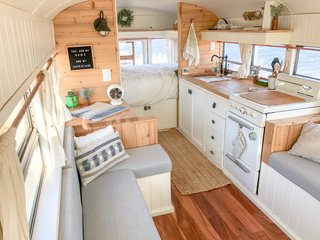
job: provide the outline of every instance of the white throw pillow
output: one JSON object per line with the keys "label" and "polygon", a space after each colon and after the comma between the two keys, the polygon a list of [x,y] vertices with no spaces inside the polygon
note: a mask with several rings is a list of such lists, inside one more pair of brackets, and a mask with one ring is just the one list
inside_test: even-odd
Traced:
{"label": "white throw pillow", "polygon": [[103,139],[99,144],[92,145],[85,148],[79,150],[75,150],[75,157],[76,163],[81,180],[84,187],[93,180],[115,165],[128,158],[129,157],[126,153],[118,132],[116,132]]}
{"label": "white throw pillow", "polygon": [[77,149],[77,150],[85,148],[91,145],[97,145],[95,144],[102,142],[100,141],[104,139],[115,132],[111,124],[105,128],[97,130],[84,136],[76,137],[74,137],[75,149]]}
{"label": "white throw pillow", "polygon": [[320,163],[320,124],[311,123],[307,123],[306,125],[305,123],[298,139],[289,152],[291,154],[315,161],[315,162]]}

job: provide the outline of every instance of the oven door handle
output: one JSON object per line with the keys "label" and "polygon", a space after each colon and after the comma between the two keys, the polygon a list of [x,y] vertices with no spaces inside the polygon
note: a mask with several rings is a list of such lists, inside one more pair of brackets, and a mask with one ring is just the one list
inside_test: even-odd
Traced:
{"label": "oven door handle", "polygon": [[247,173],[250,173],[250,169],[249,169],[237,159],[234,158],[231,154],[227,153],[224,155],[227,157],[233,162],[242,170]]}
{"label": "oven door handle", "polygon": [[236,118],[230,115],[229,114],[228,118],[233,121],[237,123],[241,126],[246,128],[252,131],[254,130],[254,127],[252,127],[248,124],[240,120],[239,120]]}

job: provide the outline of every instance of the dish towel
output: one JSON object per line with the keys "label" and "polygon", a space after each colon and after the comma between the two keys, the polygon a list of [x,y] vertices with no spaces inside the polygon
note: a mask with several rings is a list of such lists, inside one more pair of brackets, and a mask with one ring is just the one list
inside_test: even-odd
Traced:
{"label": "dish towel", "polygon": [[200,55],[199,48],[195,31],[194,27],[194,23],[191,23],[187,39],[187,41],[184,47],[183,54],[184,59],[189,62],[188,63],[189,67],[191,66],[193,62],[196,67],[199,64],[200,60]]}
{"label": "dish towel", "polygon": [[236,137],[232,143],[233,147],[234,145],[233,151],[233,155],[234,159],[238,159],[241,155],[246,147],[246,142],[245,137],[243,133],[239,127],[239,129]]}
{"label": "dish towel", "polygon": [[24,178],[18,155],[15,149],[16,143],[15,141],[16,129],[11,127],[6,133],[0,136],[0,207],[0,221],[2,225],[3,240],[29,240],[29,228],[27,219],[25,195]]}

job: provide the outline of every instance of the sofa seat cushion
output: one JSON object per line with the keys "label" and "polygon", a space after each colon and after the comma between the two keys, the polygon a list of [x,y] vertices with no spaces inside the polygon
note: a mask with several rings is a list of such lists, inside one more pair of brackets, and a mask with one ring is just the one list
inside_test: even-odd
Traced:
{"label": "sofa seat cushion", "polygon": [[274,153],[270,155],[269,161],[269,165],[279,173],[295,184],[303,189],[311,195],[320,201],[320,183],[319,179],[320,169],[320,164],[301,157],[292,155],[287,152],[277,152],[279,153]]}
{"label": "sofa seat cushion", "polygon": [[82,213],[81,197],[80,190],[80,185],[76,169],[68,168],[62,170],[62,184],[60,210],[59,235],[59,240],[76,240],[83,239]]}
{"label": "sofa seat cushion", "polygon": [[159,144],[154,144],[156,145],[151,145],[143,147],[138,148],[128,149],[127,152],[130,157],[124,161],[116,165],[108,170],[109,172],[112,171],[122,170],[123,169],[132,170],[137,178],[141,178],[168,172],[171,172],[172,168],[172,164],[170,158],[164,150]]}
{"label": "sofa seat cushion", "polygon": [[120,170],[103,174],[90,183],[85,187],[82,188],[83,211],[84,227],[84,240],[147,240],[160,239],[159,235],[152,220],[134,175],[131,170]]}

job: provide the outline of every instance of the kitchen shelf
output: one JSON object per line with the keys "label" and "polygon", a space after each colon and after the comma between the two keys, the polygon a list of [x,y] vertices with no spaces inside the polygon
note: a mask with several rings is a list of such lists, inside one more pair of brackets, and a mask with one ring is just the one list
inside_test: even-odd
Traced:
{"label": "kitchen shelf", "polygon": [[266,45],[277,44],[289,44],[291,40],[291,35],[293,31],[291,30],[245,30],[233,29],[231,30],[206,30],[201,32],[201,39],[203,40],[229,42],[247,43],[254,44],[262,44]]}

